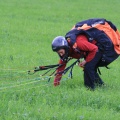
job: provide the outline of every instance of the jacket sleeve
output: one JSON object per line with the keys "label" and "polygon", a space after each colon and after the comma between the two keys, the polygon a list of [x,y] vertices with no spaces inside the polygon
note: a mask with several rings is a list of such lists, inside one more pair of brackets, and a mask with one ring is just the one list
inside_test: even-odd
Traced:
{"label": "jacket sleeve", "polygon": [[95,55],[98,50],[98,48],[94,43],[90,43],[85,35],[79,35],[76,39],[77,47],[84,52],[87,52],[87,55],[85,59],[87,63],[88,62],[91,61],[94,57]]}
{"label": "jacket sleeve", "polygon": [[56,86],[60,84],[60,81],[62,77],[62,73],[60,73],[58,72],[62,72],[65,68],[66,66],[66,62],[65,62],[60,59],[59,62],[59,64],[64,64],[56,70],[56,74],[57,72],[58,74],[55,76],[54,82],[54,86]]}

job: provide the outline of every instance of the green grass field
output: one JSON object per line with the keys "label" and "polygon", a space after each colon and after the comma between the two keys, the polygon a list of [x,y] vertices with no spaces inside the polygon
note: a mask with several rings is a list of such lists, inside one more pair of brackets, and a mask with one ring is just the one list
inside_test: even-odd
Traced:
{"label": "green grass field", "polygon": [[73,72],[73,79],[67,79],[68,74],[65,75],[61,81],[61,85],[57,87],[53,87],[53,81],[54,77],[52,77],[50,82],[48,82],[47,78],[41,78],[40,75],[44,72],[39,72],[33,75],[28,75],[27,71],[32,69],[36,66],[42,65],[57,64],[59,59],[56,53],[52,52],[51,47],[51,43],[54,37],[59,35],[63,35],[71,29],[75,23],[89,18],[105,18],[113,22],[118,28],[120,31],[120,0],[99,0],[101,1],[93,0],[53,0],[11,0],[1,0],[0,3],[0,120],[120,120],[120,79],[119,75],[120,71],[120,58],[119,58],[111,64],[109,65],[110,71],[105,68],[101,68],[102,75],[101,76],[104,81],[106,85],[100,88],[96,88],[95,92],[85,89],[83,82],[83,73],[82,69],[77,66],[74,67]]}

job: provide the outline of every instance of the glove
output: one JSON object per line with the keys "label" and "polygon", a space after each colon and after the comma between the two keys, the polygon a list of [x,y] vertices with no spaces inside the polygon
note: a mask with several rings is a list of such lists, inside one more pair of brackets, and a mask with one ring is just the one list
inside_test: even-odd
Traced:
{"label": "glove", "polygon": [[60,79],[54,79],[54,86],[56,86],[60,85]]}
{"label": "glove", "polygon": [[62,75],[57,75],[54,80],[54,86],[56,86],[60,85],[60,82]]}

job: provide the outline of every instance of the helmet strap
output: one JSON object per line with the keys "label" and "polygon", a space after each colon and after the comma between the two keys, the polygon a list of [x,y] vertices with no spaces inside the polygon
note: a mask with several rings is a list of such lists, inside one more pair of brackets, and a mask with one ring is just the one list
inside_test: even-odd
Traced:
{"label": "helmet strap", "polygon": [[65,55],[63,57],[59,55],[59,56],[63,61],[67,61],[69,56],[69,48],[63,50],[65,50]]}

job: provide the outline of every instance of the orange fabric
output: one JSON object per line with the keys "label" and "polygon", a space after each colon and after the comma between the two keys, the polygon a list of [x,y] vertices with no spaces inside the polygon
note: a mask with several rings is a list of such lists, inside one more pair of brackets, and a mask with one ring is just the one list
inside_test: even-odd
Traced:
{"label": "orange fabric", "polygon": [[[106,21],[104,25],[100,24],[96,24],[92,26],[93,27],[103,31],[106,33],[113,43],[114,44],[114,48],[118,55],[119,53],[120,55],[120,32],[118,30],[116,31],[113,30],[107,22]],[[87,30],[91,28],[92,27],[87,25],[87,24],[85,24],[81,27],[76,28],[79,30],[82,29]]]}
{"label": "orange fabric", "polygon": [[85,23],[82,27],[78,27],[77,30],[83,29],[86,30],[91,28],[91,26],[89,26],[86,24]]}
{"label": "orange fabric", "polygon": [[106,21],[105,24],[105,25],[98,24],[94,27],[105,32],[109,37],[113,43],[114,45],[115,50],[119,55],[120,53],[120,34],[117,29],[116,33],[110,26]]}

